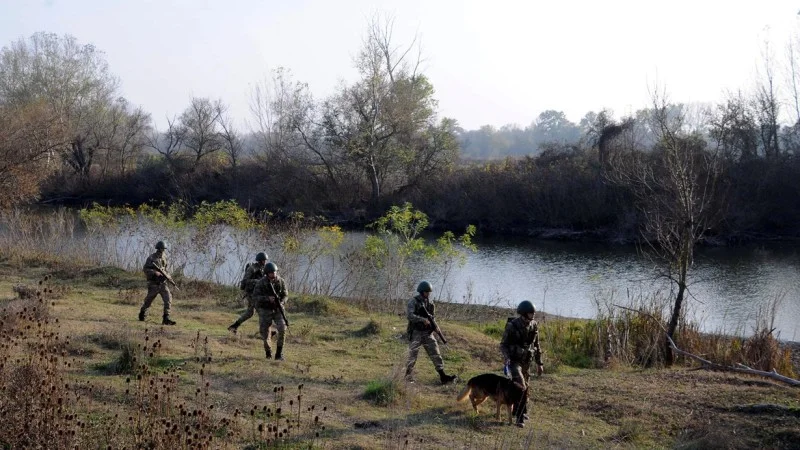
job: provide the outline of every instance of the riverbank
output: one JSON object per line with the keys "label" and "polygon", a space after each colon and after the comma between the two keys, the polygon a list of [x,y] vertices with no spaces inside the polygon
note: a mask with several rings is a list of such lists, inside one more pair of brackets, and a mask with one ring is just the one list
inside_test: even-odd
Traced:
{"label": "riverbank", "polygon": [[[287,394],[280,401],[284,410],[296,411],[300,423],[282,439],[327,448],[793,448],[800,439],[800,400],[797,389],[759,378],[679,368],[649,371],[618,365],[603,369],[583,369],[553,364],[554,357],[545,346],[545,376],[532,381],[531,420],[525,430],[499,424],[492,416],[494,408],[490,399],[476,416],[468,404],[454,401],[467,378],[485,372],[498,373],[502,363],[492,329],[509,311],[501,308],[449,304],[443,307],[439,320],[450,343],[443,348],[446,368],[462,377],[457,385],[441,386],[429,360],[422,352],[417,364],[418,382],[411,385],[401,382],[407,344],[401,307],[318,297],[291,298],[288,309],[290,324],[284,362],[265,361],[254,318],[244,324],[236,337],[225,330],[242,310],[237,304],[238,290],[209,283],[181,280],[173,305],[174,328],[161,326],[158,299],[144,323],[135,319],[145,290],[140,274],[107,267],[76,267],[60,261],[28,261],[0,258],[0,306],[4,319],[0,329],[7,334],[14,323],[23,323],[21,311],[34,305],[24,292],[45,291],[49,323],[69,338],[64,347],[64,375],[82,395],[74,409],[84,424],[79,430],[94,447],[120,447],[138,436],[126,419],[139,414],[137,393],[155,403],[146,393],[161,392],[157,386],[137,390],[119,364],[127,343],[159,342],[149,363],[155,371],[173,373],[177,379],[170,394],[173,410],[180,404],[191,405],[226,426],[213,428],[214,448],[254,448],[267,437],[271,416],[265,412],[279,402],[275,388],[282,386]],[[14,350],[3,347],[6,357],[0,379],[6,385],[23,382],[9,375],[14,369]],[[301,388],[303,408],[288,402]],[[752,405],[775,404],[785,409],[752,409]],[[543,326],[555,326],[560,319],[549,315]],[[112,435],[101,433],[103,428],[118,430]],[[313,426],[315,415],[325,428]],[[0,427],[11,427],[6,418]]]}

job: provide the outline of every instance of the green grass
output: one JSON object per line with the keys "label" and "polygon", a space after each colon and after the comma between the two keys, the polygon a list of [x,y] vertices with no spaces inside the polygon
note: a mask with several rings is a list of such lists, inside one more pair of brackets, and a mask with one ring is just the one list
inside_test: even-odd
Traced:
{"label": "green grass", "polygon": [[393,404],[399,401],[404,394],[403,382],[392,379],[381,379],[379,380],[373,380],[368,382],[364,392],[364,398],[380,406],[385,406]]}
{"label": "green grass", "polygon": [[[424,350],[419,354],[414,385],[401,381],[408,343],[402,311],[367,312],[347,300],[314,297],[291,298],[286,308],[291,324],[286,336],[285,361],[265,360],[256,316],[243,324],[235,337],[225,329],[240,314],[240,305],[219,301],[220,297],[235,296],[237,290],[205,283],[189,283],[174,295],[173,316],[178,326],[161,327],[159,298],[153,305],[144,324],[136,318],[145,287],[141,275],[110,268],[77,267],[33,261],[23,262],[0,259],[0,311],[18,301],[12,287],[20,283],[34,285],[45,274],[53,274],[52,286],[62,286],[49,311],[52,325],[67,337],[63,369],[70,388],[81,395],[74,408],[90,425],[84,426],[85,446],[98,448],[109,439],[133,433],[127,423],[128,415],[136,416],[137,368],[114,369],[127,345],[160,343],[152,357],[146,355],[151,378],[175,376],[175,382],[160,381],[140,392],[154,405],[153,392],[169,399],[173,408],[180,404],[205,411],[215,420],[209,432],[215,436],[214,448],[376,448],[574,448],[704,448],[712,444],[726,448],[789,447],[800,440],[800,419],[795,415],[751,414],[735,407],[768,402],[800,409],[796,389],[761,379],[726,373],[693,371],[683,368],[648,370],[622,365],[597,370],[590,357],[580,358],[586,335],[579,322],[551,319],[541,324],[546,374],[531,381],[530,426],[522,430],[494,420],[494,403],[488,399],[477,416],[468,402],[454,401],[469,377],[486,372],[499,373],[503,363],[497,347],[509,311],[481,312],[479,319],[442,319],[440,324],[450,344],[442,346],[447,372],[456,372],[462,380],[454,385],[442,386]],[[298,417],[303,424],[291,439],[266,445],[266,432],[259,434],[258,425],[269,425],[275,418],[264,411],[282,405],[282,417]],[[310,427],[316,414],[324,424],[325,430]],[[120,302],[121,289],[130,300]],[[10,381],[1,371],[0,382]],[[124,420],[114,423],[115,413]],[[736,435],[722,433],[735,428]]]}

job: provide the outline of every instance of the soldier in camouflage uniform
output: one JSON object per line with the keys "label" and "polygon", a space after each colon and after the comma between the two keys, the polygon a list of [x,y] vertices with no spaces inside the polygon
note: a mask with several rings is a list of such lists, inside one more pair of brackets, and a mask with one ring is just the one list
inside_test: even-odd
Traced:
{"label": "soldier in camouflage uniform", "polygon": [[420,346],[423,346],[438,372],[442,384],[453,382],[457,377],[453,375],[447,375],[444,371],[444,365],[437,341],[433,334],[435,330],[426,316],[434,316],[435,306],[429,297],[432,290],[431,284],[427,281],[422,281],[417,288],[418,295],[410,299],[407,306],[408,330],[410,342],[408,359],[406,367],[406,381],[413,382],[413,372]]}
{"label": "soldier in camouflage uniform", "polygon": [[227,329],[236,335],[239,326],[254,315],[255,307],[252,294],[256,284],[265,274],[264,270],[267,258],[267,255],[263,252],[259,252],[255,258],[256,262],[247,265],[243,279],[240,282],[240,287],[244,292],[244,296],[247,303],[247,310]]}
{"label": "soldier in camouflage uniform", "polygon": [[146,312],[157,295],[161,296],[163,303],[163,308],[162,325],[174,325],[177,323],[170,319],[171,299],[171,293],[167,285],[167,274],[161,271],[167,271],[168,264],[165,256],[166,244],[162,241],[158,241],[155,246],[156,252],[150,255],[147,259],[143,267],[147,282],[148,291],[140,310],[138,317],[139,321],[144,321]]}
{"label": "soldier in camouflage uniform", "polygon": [[542,353],[539,342],[538,325],[534,319],[535,307],[531,302],[526,300],[521,302],[516,309],[519,317],[508,320],[501,342],[500,348],[513,381],[521,385],[526,392],[521,402],[515,409],[517,419],[516,426],[524,427],[524,422],[527,418],[527,406],[529,373],[531,361],[535,361],[537,366],[536,371],[538,377],[543,373],[543,366],[541,358]]}
{"label": "soldier in camouflage uniform", "polygon": [[259,316],[259,323],[260,333],[264,342],[264,348],[267,360],[272,358],[272,352],[270,341],[273,324],[278,333],[275,360],[284,360],[282,353],[285,340],[285,334],[286,324],[279,305],[285,305],[288,294],[284,280],[277,275],[277,266],[271,262],[265,266],[266,275],[257,282],[253,291],[253,297],[256,311]]}

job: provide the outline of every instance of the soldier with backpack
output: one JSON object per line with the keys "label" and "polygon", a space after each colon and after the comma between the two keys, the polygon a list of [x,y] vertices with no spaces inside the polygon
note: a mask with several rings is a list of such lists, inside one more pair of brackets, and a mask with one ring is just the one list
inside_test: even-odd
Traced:
{"label": "soldier with backpack", "polygon": [[535,307],[532,302],[526,300],[519,303],[516,311],[519,316],[508,320],[500,345],[500,349],[513,381],[521,386],[525,391],[523,398],[515,411],[517,418],[516,423],[517,427],[523,427],[527,416],[527,402],[529,387],[530,368],[531,362],[535,362],[537,376],[541,376],[544,370],[542,360],[542,352],[539,342],[539,334],[538,323],[534,320],[535,312]]}
{"label": "soldier with backpack", "polygon": [[266,275],[259,280],[254,287],[252,295],[256,311],[259,316],[259,326],[264,346],[266,359],[272,359],[271,337],[273,328],[277,330],[277,338],[275,360],[284,361],[283,350],[285,339],[285,331],[288,324],[284,308],[288,295],[285,280],[277,275],[278,270],[277,265],[271,262],[265,266]]}
{"label": "soldier with backpack", "polygon": [[267,255],[263,252],[256,254],[255,263],[251,263],[246,266],[244,275],[240,283],[240,289],[244,291],[244,297],[247,303],[247,308],[243,314],[231,325],[227,329],[236,335],[239,326],[254,315],[255,305],[253,298],[253,291],[257,282],[265,275],[265,268]]}

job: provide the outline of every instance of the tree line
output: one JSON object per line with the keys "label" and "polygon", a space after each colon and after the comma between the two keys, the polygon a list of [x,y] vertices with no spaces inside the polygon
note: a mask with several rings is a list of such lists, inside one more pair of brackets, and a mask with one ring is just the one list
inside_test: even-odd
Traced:
{"label": "tree line", "polygon": [[[247,130],[240,128],[221,99],[192,98],[184,112],[168,119],[165,130],[155,126],[150,114],[119,95],[119,80],[113,75],[101,51],[70,36],[41,33],[11,43],[0,51],[0,167],[1,207],[40,203],[84,206],[92,202],[121,205],[160,204],[180,200],[188,204],[233,199],[247,209],[317,214],[339,223],[362,224],[376,219],[391,206],[410,202],[429,215],[433,228],[461,228],[474,223],[480,232],[563,238],[587,238],[624,242],[655,236],[659,231],[646,226],[654,211],[643,207],[641,201],[675,193],[661,184],[686,167],[665,162],[668,148],[691,149],[691,158],[715,162],[692,166],[694,181],[701,174],[714,182],[702,204],[715,217],[702,228],[702,241],[726,242],[800,234],[800,190],[794,181],[800,173],[800,99],[796,71],[780,81],[774,58],[764,57],[759,82],[753,91],[730,93],[720,105],[671,104],[665,97],[627,117],[615,118],[612,111],[589,112],[575,125],[561,111],[545,110],[526,129],[511,125],[464,131],[453,118],[440,117],[433,83],[420,69],[421,55],[415,41],[401,46],[392,40],[392,19],[378,17],[369,22],[362,47],[355,56],[356,81],[341,84],[328,98],[315,99],[306,83],[294,79],[289,69],[277,69],[252,89]],[[783,114],[791,117],[789,126],[778,121]],[[790,51],[789,68],[798,59]]]}

